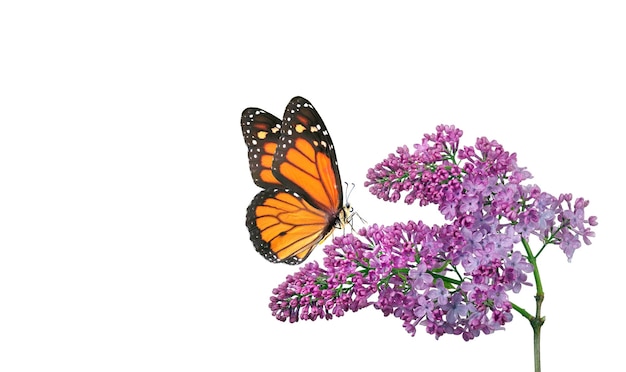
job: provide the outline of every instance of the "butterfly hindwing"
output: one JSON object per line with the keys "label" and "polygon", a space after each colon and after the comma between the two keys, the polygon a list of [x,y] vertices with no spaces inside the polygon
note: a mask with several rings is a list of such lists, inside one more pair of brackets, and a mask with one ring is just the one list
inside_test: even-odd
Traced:
{"label": "butterfly hindwing", "polygon": [[246,222],[253,243],[256,249],[263,257],[272,262],[283,262],[289,264],[297,264],[305,260],[313,249],[317,245],[327,237],[334,227],[334,223],[329,223],[327,214],[314,207],[292,190],[279,188],[270,188],[262,191],[256,195],[248,208]]}
{"label": "butterfly hindwing", "polygon": [[332,232],[334,228],[347,222],[349,212],[348,207],[344,207],[340,177],[333,143],[321,118],[309,101],[301,97],[294,97],[287,106],[282,121],[262,109],[250,108],[243,111],[241,120],[242,132],[249,151],[249,164],[254,183],[264,189],[255,196],[247,210],[246,224],[250,233],[250,238],[258,252],[268,261],[297,264],[305,260],[314,248],[326,239]]}

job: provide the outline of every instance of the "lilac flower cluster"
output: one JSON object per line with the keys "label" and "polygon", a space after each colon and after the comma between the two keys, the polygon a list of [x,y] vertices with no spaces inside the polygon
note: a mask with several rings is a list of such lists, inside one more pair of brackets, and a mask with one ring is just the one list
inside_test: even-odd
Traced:
{"label": "lilac flower cluster", "polygon": [[[508,292],[518,293],[524,285],[530,285],[526,275],[534,270],[533,263],[547,245],[558,244],[570,261],[581,240],[587,245],[594,234],[589,227],[597,224],[596,217],[585,218],[584,210],[589,201],[566,194],[556,197],[541,191],[538,186],[521,184],[532,176],[523,168],[517,167],[516,154],[507,153],[497,142],[479,138],[473,147],[458,147],[463,132],[453,126],[440,125],[435,134],[427,135],[411,154],[407,147],[402,147],[368,172],[366,185],[374,195],[384,200],[398,201],[404,193],[407,205],[419,200],[420,205],[435,204],[449,223],[430,227],[421,222],[397,223],[391,226],[374,225],[360,230],[357,236],[350,234],[335,238],[331,244],[325,247],[324,269],[314,262],[307,264],[273,291],[270,307],[274,316],[283,321],[327,319],[370,306],[401,319],[406,332],[414,335],[419,324],[437,338],[444,334],[457,334],[468,340],[500,329],[513,318],[511,311],[515,305],[509,301]],[[530,238],[538,240],[542,246],[536,254],[529,249]],[[514,248],[521,242],[523,253]]]}

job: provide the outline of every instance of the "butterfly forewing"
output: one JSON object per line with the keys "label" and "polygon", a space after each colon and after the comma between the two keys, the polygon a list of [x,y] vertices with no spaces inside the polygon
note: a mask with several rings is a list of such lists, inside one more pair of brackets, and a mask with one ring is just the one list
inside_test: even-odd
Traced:
{"label": "butterfly forewing", "polygon": [[299,192],[310,203],[333,215],[341,208],[343,201],[341,183],[334,146],[325,125],[320,116],[308,100],[301,97],[294,97],[286,108],[283,120],[283,124],[272,168],[274,174],[281,183]]}
{"label": "butterfly forewing", "polygon": [[249,165],[253,180],[260,187],[265,188],[280,185],[280,183],[276,178],[271,169],[280,134],[281,124],[281,120],[275,116],[259,108],[248,108],[242,112],[241,123],[241,127],[245,142],[248,148]]}

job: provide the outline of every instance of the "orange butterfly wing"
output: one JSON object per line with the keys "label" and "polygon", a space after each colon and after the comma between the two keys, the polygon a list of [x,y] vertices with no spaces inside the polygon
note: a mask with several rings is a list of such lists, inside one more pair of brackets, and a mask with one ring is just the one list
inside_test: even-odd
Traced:
{"label": "orange butterfly wing", "polygon": [[245,143],[248,147],[249,164],[253,180],[259,186],[263,188],[279,185],[281,184],[274,176],[271,169],[274,156],[280,134],[281,120],[269,113],[257,108],[248,108],[242,112],[241,125]]}
{"label": "orange butterfly wing", "polygon": [[[321,118],[310,102],[301,97],[294,97],[288,105],[282,122],[267,120],[270,114],[258,109],[246,109],[242,116],[242,128],[249,151],[250,169],[256,184],[264,188],[253,200],[248,208],[246,223],[256,250],[269,261],[297,264],[305,260],[314,248],[330,235],[334,228],[348,222],[349,208],[343,206],[343,197],[339,172],[335,153],[331,138]],[[272,158],[270,170],[273,177],[267,175],[270,154]],[[280,127],[280,135],[276,136],[272,128]]]}

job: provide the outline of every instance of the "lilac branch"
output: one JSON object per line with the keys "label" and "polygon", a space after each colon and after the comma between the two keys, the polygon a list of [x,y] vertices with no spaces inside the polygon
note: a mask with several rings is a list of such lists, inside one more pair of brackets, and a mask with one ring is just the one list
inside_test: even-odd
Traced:
{"label": "lilac branch", "polygon": [[[557,197],[543,191],[537,185],[524,183],[533,177],[527,170],[517,165],[517,155],[506,151],[495,141],[479,137],[473,146],[459,146],[462,131],[452,126],[436,127],[436,133],[426,135],[412,152],[405,145],[368,171],[366,185],[372,194],[383,200],[396,202],[402,199],[406,204],[437,205],[447,224],[429,226],[422,221],[380,226],[375,224],[360,230],[357,235],[349,234],[336,238],[324,248],[325,255],[323,268],[316,262],[306,264],[273,291],[269,307],[276,318],[283,321],[330,319],[372,306],[387,316],[392,315],[400,320],[408,333],[414,336],[419,325],[437,338],[445,334],[457,334],[467,340],[502,329],[513,319],[513,309],[533,324],[537,360],[540,328],[544,321],[540,311],[544,296],[536,258],[550,246],[558,246],[570,261],[583,241],[587,246],[594,234],[590,227],[597,225],[597,217],[585,218],[585,209],[590,202],[581,198],[574,199],[571,194],[561,194]],[[532,271],[536,290],[536,312],[534,316],[509,300],[509,292],[518,293],[523,287],[533,285],[526,278]],[[537,240],[542,246],[535,255],[531,250],[531,240]]]}

